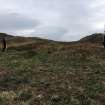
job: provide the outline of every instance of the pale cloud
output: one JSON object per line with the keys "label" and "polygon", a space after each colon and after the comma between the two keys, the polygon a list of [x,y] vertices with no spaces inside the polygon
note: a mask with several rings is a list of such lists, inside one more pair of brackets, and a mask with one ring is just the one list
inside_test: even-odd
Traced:
{"label": "pale cloud", "polygon": [[0,31],[3,32],[3,31],[6,32],[12,33],[16,34],[16,32],[26,30],[32,29],[38,26],[40,23],[39,21],[28,17],[26,17],[23,15],[16,13],[4,13],[0,14]]}
{"label": "pale cloud", "polygon": [[60,40],[62,36],[66,34],[67,32],[68,34],[68,30],[65,29],[65,28],[53,26],[47,26],[45,27],[46,26],[37,28],[36,29],[31,35],[33,36],[36,35],[39,37],[50,39],[55,40]]}

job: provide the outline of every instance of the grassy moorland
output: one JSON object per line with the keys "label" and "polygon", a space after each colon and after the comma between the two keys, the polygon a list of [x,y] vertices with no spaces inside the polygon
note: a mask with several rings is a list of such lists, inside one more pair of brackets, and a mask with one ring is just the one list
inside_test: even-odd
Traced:
{"label": "grassy moorland", "polygon": [[33,39],[27,39],[27,40],[19,38],[19,39],[12,40],[8,42],[8,47],[6,51],[4,52],[0,52],[0,105],[105,105],[105,49],[100,44],[96,43],[85,42],[63,43],[56,42],[38,39],[37,40]]}

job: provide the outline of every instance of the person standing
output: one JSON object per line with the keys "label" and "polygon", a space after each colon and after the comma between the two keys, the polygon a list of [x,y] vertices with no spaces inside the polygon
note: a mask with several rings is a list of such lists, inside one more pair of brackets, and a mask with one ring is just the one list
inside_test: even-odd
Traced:
{"label": "person standing", "polygon": [[2,47],[3,45],[2,51],[3,53],[6,49],[6,41],[4,37],[2,39]]}
{"label": "person standing", "polygon": [[105,25],[104,23],[104,28],[103,39],[103,45],[105,49]]}

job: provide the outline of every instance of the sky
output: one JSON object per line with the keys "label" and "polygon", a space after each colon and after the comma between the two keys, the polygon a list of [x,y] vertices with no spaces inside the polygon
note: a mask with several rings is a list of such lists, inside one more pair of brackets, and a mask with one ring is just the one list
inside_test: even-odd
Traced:
{"label": "sky", "polygon": [[104,31],[105,17],[105,0],[0,0],[0,32],[2,32],[14,35],[25,36],[39,37],[53,40],[60,41],[75,41],[80,39],[81,38],[91,34]]}

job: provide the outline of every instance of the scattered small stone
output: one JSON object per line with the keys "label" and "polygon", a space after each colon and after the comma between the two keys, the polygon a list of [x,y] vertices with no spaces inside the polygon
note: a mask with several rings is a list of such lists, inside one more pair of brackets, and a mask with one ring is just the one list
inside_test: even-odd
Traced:
{"label": "scattered small stone", "polygon": [[40,94],[36,96],[36,98],[41,99],[44,97],[42,96],[44,95]]}
{"label": "scattered small stone", "polygon": [[56,102],[60,100],[60,96],[58,95],[52,95],[51,100]]}

